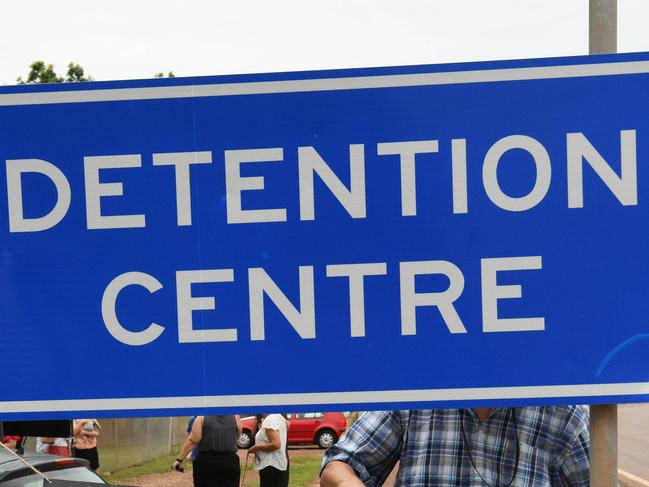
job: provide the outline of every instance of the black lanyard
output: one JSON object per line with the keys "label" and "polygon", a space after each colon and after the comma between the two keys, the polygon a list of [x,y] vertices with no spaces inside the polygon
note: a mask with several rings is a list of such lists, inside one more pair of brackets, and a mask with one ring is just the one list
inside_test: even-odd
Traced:
{"label": "black lanyard", "polygon": [[[511,478],[505,487],[510,487],[516,476],[519,467],[520,447],[518,435],[515,408],[509,408],[511,416],[514,426],[516,442],[515,464],[513,473]],[[463,442],[465,448],[471,464],[483,483],[489,487],[498,487],[498,483],[494,486],[485,480],[478,469],[474,461],[469,444],[468,443],[464,426],[464,410],[461,419],[461,430]],[[505,450],[503,447],[503,454]],[[502,459],[498,462],[502,461]]]}

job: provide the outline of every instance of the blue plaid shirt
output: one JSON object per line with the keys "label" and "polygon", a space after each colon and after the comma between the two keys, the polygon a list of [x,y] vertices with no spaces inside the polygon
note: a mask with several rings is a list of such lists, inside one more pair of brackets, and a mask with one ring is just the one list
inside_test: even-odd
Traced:
{"label": "blue plaid shirt", "polygon": [[[337,444],[328,449],[323,460],[323,466],[332,461],[341,461],[351,465],[366,486],[381,486],[398,460],[400,464],[395,486],[420,487],[483,487],[487,484],[496,487],[506,487],[514,476],[511,487],[589,486],[589,446],[588,411],[585,406],[566,406],[562,407],[530,407],[514,408],[515,420],[511,408],[494,408],[485,423],[481,423],[472,409],[371,412],[365,413],[341,439]],[[517,442],[519,460],[516,468],[516,446]]]}

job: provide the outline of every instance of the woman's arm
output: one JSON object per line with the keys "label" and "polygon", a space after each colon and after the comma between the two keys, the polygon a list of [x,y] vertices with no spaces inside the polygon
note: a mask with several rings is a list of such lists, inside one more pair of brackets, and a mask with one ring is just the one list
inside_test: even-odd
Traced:
{"label": "woman's arm", "polygon": [[254,453],[257,451],[273,451],[279,449],[281,446],[281,441],[279,432],[280,431],[268,428],[264,428],[267,436],[270,441],[270,444],[260,445],[255,445],[248,450],[249,453]]}
{"label": "woman's arm", "polygon": [[191,451],[196,445],[191,441],[191,437],[189,435],[183,445],[177,458],[172,464],[171,469],[174,470],[178,470],[181,464]]}
{"label": "woman's arm", "polygon": [[235,419],[237,427],[237,436],[240,437],[242,433],[242,428],[241,424],[240,417],[239,415],[235,415]]}
{"label": "woman's arm", "polygon": [[89,419],[79,419],[77,420],[73,420],[73,433],[76,437],[80,432],[84,423],[88,421],[92,421]]}
{"label": "woman's arm", "polygon": [[202,433],[204,418],[204,416],[197,416],[192,426],[191,433],[190,431],[189,437],[194,445],[198,445],[202,438]]}
{"label": "woman's arm", "polygon": [[192,449],[197,446],[202,438],[202,434],[203,416],[198,416],[194,422],[192,428],[183,445],[177,458],[172,464],[171,469],[174,470],[178,470],[182,462],[188,456]]}
{"label": "woman's arm", "polygon": [[86,436],[97,436],[100,434],[97,432],[92,432],[84,430],[83,431],[83,427],[87,422],[91,422],[97,429],[101,429],[100,423],[96,419],[92,418],[83,419],[73,420],[73,434],[76,436],[80,434],[80,433]]}

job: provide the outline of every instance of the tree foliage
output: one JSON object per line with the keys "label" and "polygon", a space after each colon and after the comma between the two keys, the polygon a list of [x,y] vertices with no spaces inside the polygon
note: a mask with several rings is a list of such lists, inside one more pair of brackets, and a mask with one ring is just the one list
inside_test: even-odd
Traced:
{"label": "tree foliage", "polygon": [[77,64],[70,62],[68,65],[68,69],[65,81],[70,82],[93,81],[93,78],[89,76],[85,76],[83,67]]}
{"label": "tree foliage", "polygon": [[25,80],[20,76],[17,80],[18,84],[35,84],[54,83],[71,82],[92,81],[93,77],[86,76],[83,67],[72,62],[68,63],[68,69],[65,77],[60,76],[56,73],[52,64],[47,64],[43,61],[34,61],[30,66],[30,70]]}
{"label": "tree foliage", "polygon": [[[29,72],[25,80],[21,77],[17,78],[17,84],[36,84],[55,83],[72,82],[93,81],[92,77],[86,75],[84,69],[81,65],[71,62],[68,64],[68,68],[65,77],[58,75],[55,71],[53,64],[46,64],[43,60],[33,61],[29,68]],[[153,76],[157,78],[161,78],[166,77],[162,71]],[[173,72],[169,71],[166,76],[170,78],[176,77]]]}

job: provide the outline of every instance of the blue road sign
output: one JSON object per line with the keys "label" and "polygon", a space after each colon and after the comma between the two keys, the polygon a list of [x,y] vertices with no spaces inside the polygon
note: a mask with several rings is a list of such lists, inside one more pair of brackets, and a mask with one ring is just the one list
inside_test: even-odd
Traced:
{"label": "blue road sign", "polygon": [[0,418],[67,417],[88,411],[98,416],[173,414],[191,411],[261,411],[475,405],[628,402],[649,400],[649,233],[646,221],[649,190],[649,53],[486,63],[74,84],[0,87],[0,330]]}

